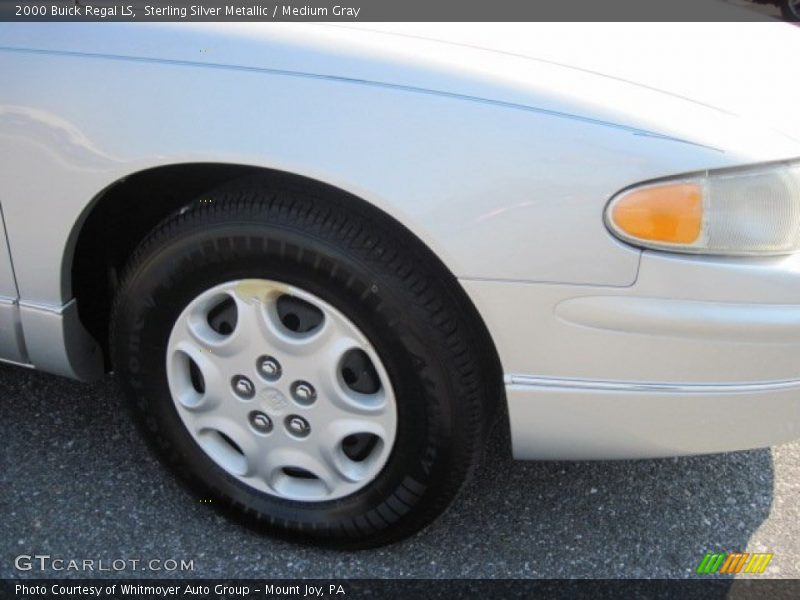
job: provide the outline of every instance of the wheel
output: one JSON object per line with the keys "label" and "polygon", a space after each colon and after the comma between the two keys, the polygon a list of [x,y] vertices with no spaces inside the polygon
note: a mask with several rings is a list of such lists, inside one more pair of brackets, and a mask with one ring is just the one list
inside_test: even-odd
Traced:
{"label": "wheel", "polygon": [[783,18],[790,21],[800,21],[800,0],[781,0],[781,9]]}
{"label": "wheel", "polygon": [[140,425],[161,457],[204,498],[252,524],[263,526],[271,531],[349,547],[373,546],[398,540],[426,526],[448,506],[471,471],[483,445],[492,405],[481,363],[488,372],[474,313],[454,279],[410,235],[378,211],[335,196],[323,200],[302,189],[280,188],[257,179],[213,192],[160,225],[139,247],[125,270],[112,312],[111,347],[113,365]]}

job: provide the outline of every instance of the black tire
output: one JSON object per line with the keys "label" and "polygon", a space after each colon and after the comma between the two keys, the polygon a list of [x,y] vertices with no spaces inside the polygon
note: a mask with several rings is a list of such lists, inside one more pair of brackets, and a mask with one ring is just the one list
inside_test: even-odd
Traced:
{"label": "black tire", "polygon": [[[425,527],[447,508],[469,475],[483,446],[500,375],[486,352],[485,333],[459,285],[416,240],[380,212],[344,197],[317,197],[304,188],[276,187],[257,178],[204,195],[187,210],[163,222],[139,247],[125,270],[112,312],[111,349],[114,368],[142,429],[160,457],[201,495],[245,521],[273,532],[349,547],[369,547],[399,540]],[[273,279],[304,288],[337,308],[364,332],[378,351],[391,378],[397,400],[398,426],[394,448],[383,470],[368,486],[342,499],[326,502],[294,502],[254,490],[218,467],[193,440],[178,415],[169,392],[165,370],[165,354],[169,333],[179,313],[195,296],[221,282],[240,278]]]}
{"label": "black tire", "polygon": [[783,18],[788,21],[800,21],[800,3],[795,0],[782,0],[780,4]]}

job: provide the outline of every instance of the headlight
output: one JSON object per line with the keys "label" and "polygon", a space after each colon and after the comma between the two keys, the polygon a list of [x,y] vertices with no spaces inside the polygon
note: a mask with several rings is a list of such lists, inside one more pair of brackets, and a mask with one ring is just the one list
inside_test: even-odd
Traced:
{"label": "headlight", "polygon": [[800,250],[800,162],[772,164],[743,169],[714,171],[641,185],[621,191],[608,204],[605,215],[606,224],[617,237],[636,246],[680,252],[725,255],[770,255],[791,253]]}

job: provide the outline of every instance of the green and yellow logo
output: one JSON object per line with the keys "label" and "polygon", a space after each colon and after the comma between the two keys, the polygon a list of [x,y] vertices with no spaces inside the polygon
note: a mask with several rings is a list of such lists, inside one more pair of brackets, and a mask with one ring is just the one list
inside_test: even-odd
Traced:
{"label": "green and yellow logo", "polygon": [[752,573],[763,573],[773,557],[773,553],[706,553],[704,557],[696,569],[696,572],[700,574],[712,574],[716,573],[723,574]]}

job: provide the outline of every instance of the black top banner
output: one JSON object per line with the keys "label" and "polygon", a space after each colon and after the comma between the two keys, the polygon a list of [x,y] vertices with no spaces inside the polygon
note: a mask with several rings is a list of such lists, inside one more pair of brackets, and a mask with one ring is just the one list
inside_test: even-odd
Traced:
{"label": "black top banner", "polygon": [[779,18],[781,3],[789,0],[617,0],[493,0],[489,2],[480,0],[306,0],[295,2],[266,0],[0,0],[0,21],[234,21],[337,21],[341,22],[454,21],[460,22],[541,21],[766,21]]}

